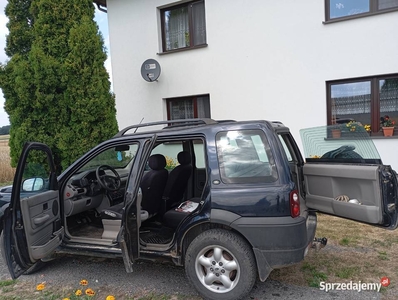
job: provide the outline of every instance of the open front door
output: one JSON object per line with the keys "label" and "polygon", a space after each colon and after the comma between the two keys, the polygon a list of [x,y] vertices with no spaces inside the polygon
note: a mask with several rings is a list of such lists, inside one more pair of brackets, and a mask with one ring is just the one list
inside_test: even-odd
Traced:
{"label": "open front door", "polygon": [[141,199],[142,195],[140,191],[140,183],[150,154],[156,140],[156,134],[150,139],[144,141],[137,154],[128,180],[125,201],[125,207],[122,219],[121,230],[119,234],[119,241],[126,270],[129,273],[133,271],[132,267],[133,261],[139,257],[140,240],[139,233],[139,229],[141,222]]}
{"label": "open front door", "polygon": [[4,226],[2,238],[2,252],[8,267],[10,273],[13,279],[17,278],[37,261],[49,255],[58,247],[62,240],[64,232],[64,229],[61,224],[59,194],[56,173],[51,151],[46,145],[38,143],[26,143],[22,151],[17,168],[13,184],[10,205],[5,211],[4,220]]}

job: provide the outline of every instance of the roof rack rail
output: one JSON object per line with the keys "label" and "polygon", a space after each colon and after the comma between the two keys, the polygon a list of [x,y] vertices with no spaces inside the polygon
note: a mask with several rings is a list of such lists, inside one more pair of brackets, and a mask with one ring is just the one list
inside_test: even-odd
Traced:
{"label": "roof rack rail", "polygon": [[155,126],[160,125],[171,124],[166,126],[169,127],[179,127],[195,125],[202,125],[215,124],[219,122],[209,118],[199,118],[197,119],[187,119],[171,120],[154,122],[137,124],[129,126],[123,129],[117,133],[114,137],[119,137],[123,136],[126,132],[133,129],[137,129],[143,127]]}
{"label": "roof rack rail", "polygon": [[271,121],[272,124],[278,125],[285,126],[281,121]]}
{"label": "roof rack rail", "polygon": [[216,120],[218,124],[219,123],[233,123],[238,121],[230,119],[226,119],[224,120]]}

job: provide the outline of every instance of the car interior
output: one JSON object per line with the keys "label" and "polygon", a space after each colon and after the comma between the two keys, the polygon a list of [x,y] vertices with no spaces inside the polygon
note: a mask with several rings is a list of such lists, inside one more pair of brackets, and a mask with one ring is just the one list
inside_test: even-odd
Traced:
{"label": "car interior", "polygon": [[[137,197],[140,230],[140,241],[141,247],[167,248],[173,240],[174,234],[180,222],[198,207],[207,178],[205,163],[204,141],[200,139],[183,139],[185,140],[159,141],[153,148],[146,164],[145,170],[140,182],[140,187]],[[129,178],[131,169],[134,163],[135,155],[138,150],[138,144],[131,144],[107,149],[92,158],[68,179],[62,191],[66,229],[66,233],[71,242],[76,242],[115,246],[120,227],[125,204],[124,199]]]}

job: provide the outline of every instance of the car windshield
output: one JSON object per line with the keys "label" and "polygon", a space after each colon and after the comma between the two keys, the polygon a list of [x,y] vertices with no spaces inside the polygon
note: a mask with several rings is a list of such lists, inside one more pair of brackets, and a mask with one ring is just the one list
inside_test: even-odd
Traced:
{"label": "car windshield", "polygon": [[328,162],[367,163],[381,163],[381,158],[366,128],[359,123],[355,122],[351,122],[346,124],[340,124],[310,128],[300,130],[300,133],[304,150],[305,157],[307,162],[313,162],[317,161]]}
{"label": "car windshield", "polygon": [[138,144],[132,144],[134,145],[117,146],[106,150],[100,153],[80,168],[78,172],[81,172],[94,169],[102,165],[107,165],[112,167],[116,169],[119,168],[124,168],[130,164],[133,160],[135,156],[138,149]]}

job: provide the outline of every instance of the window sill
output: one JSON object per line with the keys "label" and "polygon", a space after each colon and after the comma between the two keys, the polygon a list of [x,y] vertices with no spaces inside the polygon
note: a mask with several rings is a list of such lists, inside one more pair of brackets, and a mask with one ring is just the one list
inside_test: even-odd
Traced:
{"label": "window sill", "polygon": [[157,53],[157,55],[164,55],[173,53],[180,52],[188,51],[196,49],[204,48],[208,46],[208,44],[201,44],[203,45],[198,45],[193,47],[185,48],[183,48],[171,50],[164,52]]}
{"label": "window sill", "polygon": [[322,23],[325,25],[338,22],[350,20],[355,19],[377,15],[398,11],[398,7],[394,8],[392,8],[378,11],[360,14],[349,16],[341,17],[324,21]]}
{"label": "window sill", "polygon": [[[337,140],[359,140],[368,139],[367,136],[363,135],[362,136],[358,136],[344,137],[344,136],[336,138],[325,138],[324,140],[328,141]],[[368,135],[369,139],[398,139],[398,132],[395,132],[394,130],[394,135],[392,136],[385,136],[381,133],[374,134],[372,135]]]}
{"label": "window sill", "polygon": [[398,135],[389,136],[377,135],[376,136],[374,135],[369,137],[372,139],[398,139]]}

